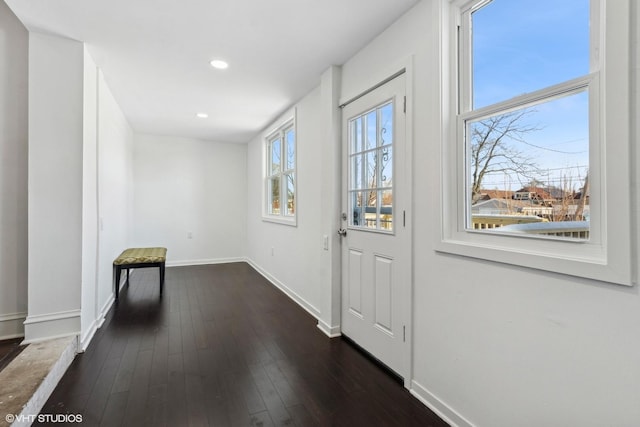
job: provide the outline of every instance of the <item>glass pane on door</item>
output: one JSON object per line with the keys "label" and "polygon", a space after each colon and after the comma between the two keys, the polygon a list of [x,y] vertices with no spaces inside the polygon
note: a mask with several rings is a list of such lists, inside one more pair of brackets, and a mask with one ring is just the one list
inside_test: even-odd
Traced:
{"label": "glass pane on door", "polygon": [[394,106],[393,101],[388,101],[353,118],[349,122],[349,188],[350,226],[370,230],[393,232],[393,117]]}

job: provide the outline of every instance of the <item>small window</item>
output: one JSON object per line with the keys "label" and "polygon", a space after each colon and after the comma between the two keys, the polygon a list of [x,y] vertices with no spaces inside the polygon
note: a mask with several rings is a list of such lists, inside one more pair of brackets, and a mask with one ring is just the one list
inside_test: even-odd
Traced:
{"label": "small window", "polygon": [[296,219],[296,142],[294,121],[292,119],[268,135],[265,144],[266,158],[265,195],[266,193],[265,219],[294,224]]}

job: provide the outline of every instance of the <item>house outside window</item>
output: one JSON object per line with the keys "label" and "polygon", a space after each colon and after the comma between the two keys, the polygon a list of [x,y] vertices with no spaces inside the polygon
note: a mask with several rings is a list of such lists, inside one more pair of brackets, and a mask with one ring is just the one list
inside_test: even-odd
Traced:
{"label": "house outside window", "polygon": [[294,119],[290,119],[267,136],[265,140],[265,155],[266,161],[264,186],[265,190],[265,196],[264,219],[294,225],[296,224],[296,190],[296,142],[295,123]]}
{"label": "house outside window", "polygon": [[573,0],[559,3],[551,0],[453,0],[443,5],[444,28],[449,28],[448,36],[443,38],[442,85],[450,90],[443,112],[443,187],[442,233],[437,249],[447,252],[630,285],[634,274],[631,265],[629,184],[631,175],[628,165],[613,161],[614,151],[624,158],[629,157],[629,49],[629,0]]}

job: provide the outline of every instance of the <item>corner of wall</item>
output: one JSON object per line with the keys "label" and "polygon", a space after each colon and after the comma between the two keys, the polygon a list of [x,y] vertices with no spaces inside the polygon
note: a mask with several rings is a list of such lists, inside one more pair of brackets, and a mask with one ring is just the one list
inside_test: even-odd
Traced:
{"label": "corner of wall", "polygon": [[1,154],[0,175],[0,255],[0,330],[0,339],[16,338],[24,336],[23,322],[26,317],[28,286],[27,278],[28,236],[27,230],[28,138],[28,32],[5,3],[0,1],[0,31],[2,35],[0,46],[0,113],[0,150]]}

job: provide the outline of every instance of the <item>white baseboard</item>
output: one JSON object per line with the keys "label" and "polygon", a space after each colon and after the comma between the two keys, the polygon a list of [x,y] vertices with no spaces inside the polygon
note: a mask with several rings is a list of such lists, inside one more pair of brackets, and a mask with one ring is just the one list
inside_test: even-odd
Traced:
{"label": "white baseboard", "polygon": [[22,344],[29,344],[59,338],[78,335],[81,329],[80,310],[70,310],[68,311],[42,314],[38,315],[28,315],[24,322],[25,332],[25,339]]}
{"label": "white baseboard", "polygon": [[0,315],[0,340],[19,338],[24,336],[24,322],[27,316],[27,312],[23,312],[19,313],[15,313],[7,314]]}
{"label": "white baseboard", "polygon": [[115,296],[112,292],[109,296],[109,297],[101,309],[97,319],[96,328],[101,328],[104,323],[107,314],[111,308],[115,301]]}
{"label": "white baseboard", "polygon": [[89,330],[81,338],[79,343],[78,352],[83,352],[87,349],[97,330],[101,328],[105,321],[107,313],[108,313],[115,301],[115,297],[112,292],[109,297],[101,309]]}
{"label": "white baseboard", "polygon": [[251,266],[273,285],[279,289],[311,315],[318,320],[320,320],[320,311],[314,306],[296,293],[265,270],[259,266],[252,260],[249,258],[242,260],[246,262]]}
{"label": "white baseboard", "polygon": [[441,418],[453,427],[474,427],[474,425],[469,421],[444,402],[438,398],[423,386],[414,380],[411,383],[410,393]]}
{"label": "white baseboard", "polygon": [[105,319],[97,319],[92,322],[91,326],[87,332],[80,339],[78,351],[80,353],[84,353],[88,347],[96,332],[98,328],[98,323],[102,323]]}
{"label": "white baseboard", "polygon": [[330,327],[327,323],[320,319],[318,319],[318,322],[317,327],[330,338],[335,338],[341,336],[341,330],[340,326],[336,326]]}
{"label": "white baseboard", "polygon": [[188,260],[171,261],[166,262],[166,267],[171,267],[188,266],[199,265],[222,264],[226,263],[245,262],[245,259],[241,257],[237,258],[226,258],[210,259]]}

